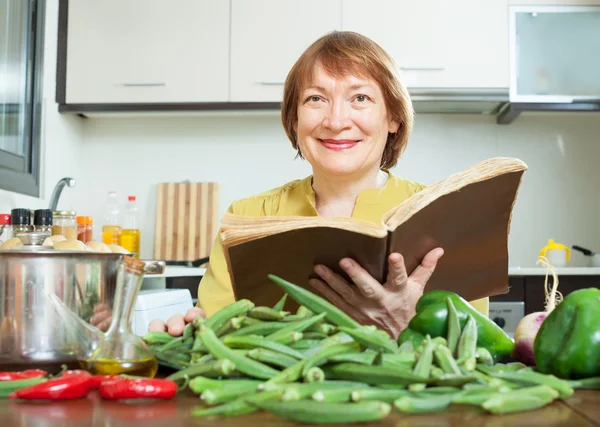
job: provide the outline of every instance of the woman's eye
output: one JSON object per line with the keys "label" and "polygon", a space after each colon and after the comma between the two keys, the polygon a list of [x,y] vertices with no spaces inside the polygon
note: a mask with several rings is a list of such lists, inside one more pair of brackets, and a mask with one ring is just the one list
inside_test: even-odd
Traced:
{"label": "woman's eye", "polygon": [[313,102],[317,102],[321,100],[320,96],[315,95],[308,97],[308,101]]}
{"label": "woman's eye", "polygon": [[359,102],[361,103],[367,101],[369,98],[365,95],[357,95],[355,99]]}

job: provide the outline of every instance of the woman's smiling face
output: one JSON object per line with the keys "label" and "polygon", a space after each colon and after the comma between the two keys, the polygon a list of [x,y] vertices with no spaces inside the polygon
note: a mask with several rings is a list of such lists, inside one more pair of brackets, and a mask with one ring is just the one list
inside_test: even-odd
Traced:
{"label": "woman's smiling face", "polygon": [[380,86],[372,79],[350,75],[336,78],[328,74],[319,63],[315,67],[313,80],[300,92],[298,111],[298,120],[295,127],[299,147],[302,154],[315,170],[325,174],[349,177],[353,175],[361,175],[367,171],[379,170],[383,153],[389,133],[395,133],[400,125],[392,119],[388,113],[385,100]]}

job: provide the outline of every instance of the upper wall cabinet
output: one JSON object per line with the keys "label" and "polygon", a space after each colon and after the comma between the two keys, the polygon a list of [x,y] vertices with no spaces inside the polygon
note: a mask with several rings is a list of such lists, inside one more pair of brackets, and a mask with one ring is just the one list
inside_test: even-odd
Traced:
{"label": "upper wall cabinet", "polygon": [[417,1],[405,0],[342,0],[342,29],[361,33],[377,42],[391,55],[402,70],[406,85],[411,88],[509,88],[508,37],[508,0],[421,0]]}
{"label": "upper wall cabinet", "polygon": [[231,102],[278,102],[282,101],[283,85],[287,75],[296,60],[310,44],[326,33],[341,28],[341,0],[290,0],[286,1],[276,0],[231,0]]}
{"label": "upper wall cabinet", "polygon": [[228,101],[229,39],[229,2],[222,0],[180,0],[175,3],[162,0],[105,0],[99,1],[61,0],[60,36],[64,37],[66,32],[66,48],[59,56],[58,90],[57,94],[58,102],[70,104],[184,103]]}

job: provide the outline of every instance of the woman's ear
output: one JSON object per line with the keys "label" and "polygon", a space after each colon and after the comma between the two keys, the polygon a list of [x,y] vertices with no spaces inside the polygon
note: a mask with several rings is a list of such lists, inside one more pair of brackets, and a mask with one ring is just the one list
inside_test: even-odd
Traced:
{"label": "woman's ear", "polygon": [[393,120],[395,119],[390,119],[388,123],[388,132],[393,134],[397,133],[400,125],[399,121]]}

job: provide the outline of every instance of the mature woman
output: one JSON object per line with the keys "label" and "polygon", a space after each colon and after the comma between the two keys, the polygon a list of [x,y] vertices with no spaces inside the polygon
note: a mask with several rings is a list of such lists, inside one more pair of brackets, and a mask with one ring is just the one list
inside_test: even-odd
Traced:
{"label": "mature woman", "polygon": [[[379,46],[367,38],[356,33],[336,31],[328,34],[313,43],[301,56],[291,70],[285,82],[282,110],[282,120],[286,133],[298,155],[310,163],[314,172],[311,176],[245,199],[233,201],[228,212],[254,216],[289,215],[354,217],[379,223],[386,212],[423,188],[421,184],[404,179],[390,172],[408,143],[413,123],[413,111],[409,95],[398,74],[397,68],[390,56]],[[313,268],[320,278],[311,280],[309,284],[362,324],[374,324],[396,338],[414,315],[416,303],[443,252],[443,248],[436,248],[427,254],[417,269],[408,277],[401,254],[395,252],[389,256],[389,273],[385,283],[379,283],[352,259],[341,259],[340,266],[357,286],[350,286],[343,278],[321,264]],[[184,316],[173,316],[167,323],[157,320],[151,323],[150,330],[167,330],[174,335],[181,335],[184,325],[198,315],[209,315],[235,301],[221,242],[217,237],[210,255],[210,264],[199,286],[199,308],[192,309]],[[487,314],[489,302],[485,299],[471,302],[477,309]]]}

